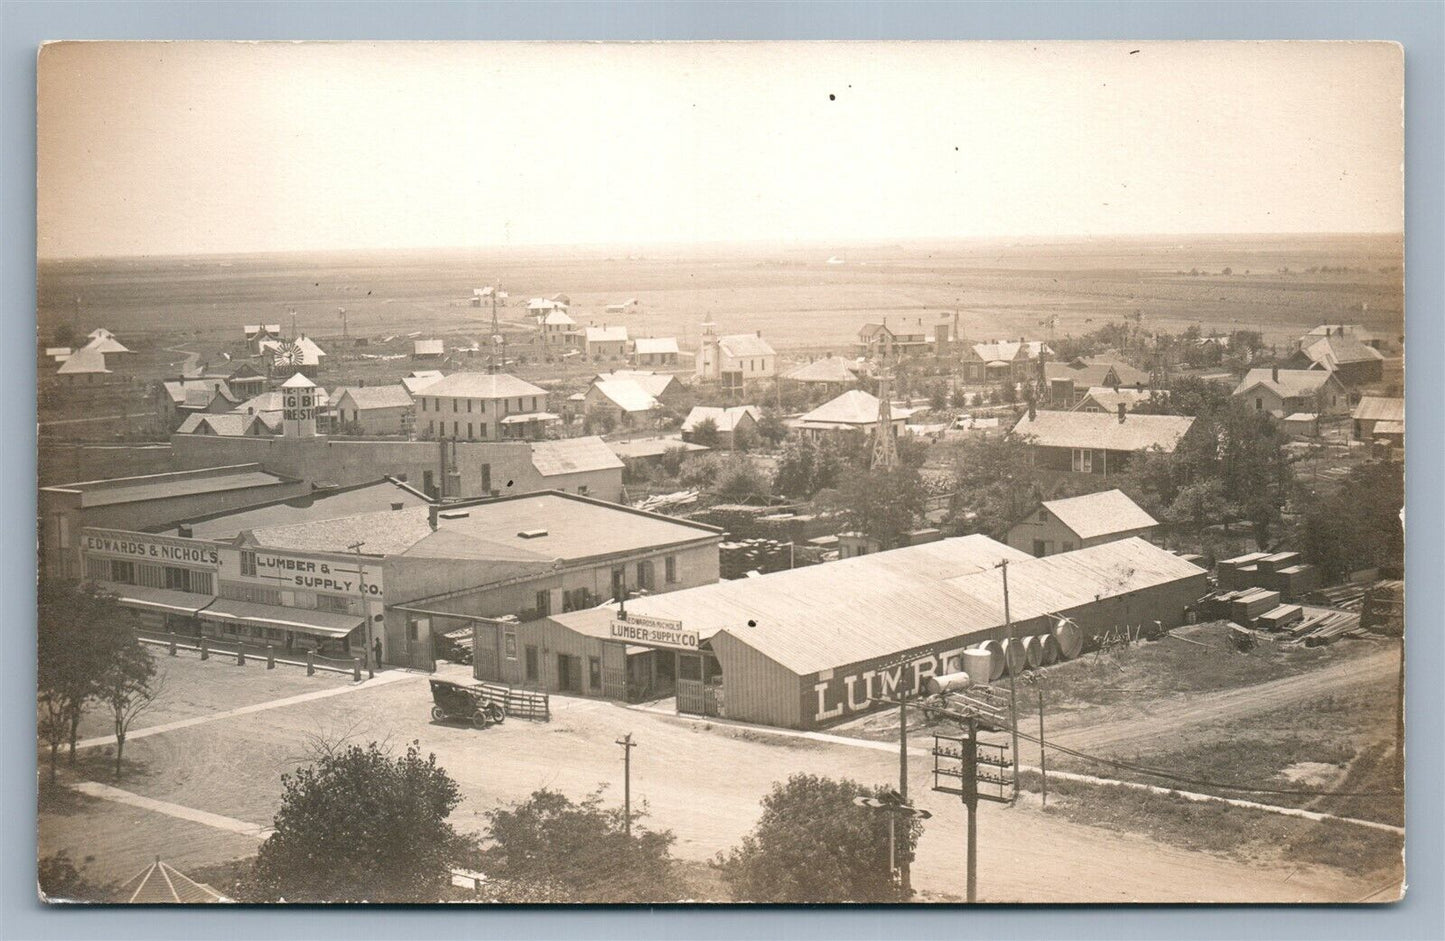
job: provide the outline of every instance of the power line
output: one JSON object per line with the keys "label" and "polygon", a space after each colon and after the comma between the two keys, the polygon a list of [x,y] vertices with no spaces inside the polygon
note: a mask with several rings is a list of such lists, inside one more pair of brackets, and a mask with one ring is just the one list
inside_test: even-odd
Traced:
{"label": "power line", "polygon": [[[1043,742],[1044,746],[1074,757],[1124,770],[1157,777],[1177,783],[1194,786],[1261,794],[1321,797],[1397,797],[1403,794],[1399,791],[1367,792],[1354,792],[1296,789],[1265,788],[1211,781],[1203,779],[1193,779],[1149,767],[1088,754],[1050,742]],[[1018,736],[1034,743],[1040,743],[1038,739],[1020,731]]]}

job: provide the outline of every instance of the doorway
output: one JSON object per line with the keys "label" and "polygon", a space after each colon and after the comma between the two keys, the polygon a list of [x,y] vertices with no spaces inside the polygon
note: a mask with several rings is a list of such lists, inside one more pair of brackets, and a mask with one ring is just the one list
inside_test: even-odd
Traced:
{"label": "doorway", "polygon": [[582,666],[580,657],[558,653],[557,658],[557,665],[558,687],[559,691],[580,693],[582,689]]}

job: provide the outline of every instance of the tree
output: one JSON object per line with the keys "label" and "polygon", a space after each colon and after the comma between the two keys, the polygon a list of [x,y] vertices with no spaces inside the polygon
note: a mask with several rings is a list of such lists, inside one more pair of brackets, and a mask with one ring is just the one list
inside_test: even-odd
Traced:
{"label": "tree", "polygon": [[68,322],[61,322],[55,329],[53,336],[53,345],[60,347],[74,347],[77,343],[77,334],[72,325]]}
{"label": "tree", "polygon": [[753,425],[739,424],[734,429],[732,440],[732,450],[740,452],[748,452],[755,447],[759,439],[759,434]]}
{"label": "tree", "polygon": [[660,466],[663,472],[669,479],[678,477],[688,453],[686,449],[680,446],[673,446],[666,449],[660,459]]}
{"label": "tree", "polygon": [[954,464],[955,496],[950,509],[950,518],[960,534],[983,533],[1002,540],[1010,527],[1035,507],[1043,497],[1043,487],[1030,456],[1030,445],[1025,436],[1005,435],[966,440],[957,451]]}
{"label": "tree", "polygon": [[114,884],[97,885],[86,878],[84,872],[87,866],[94,861],[95,856],[86,856],[80,866],[76,866],[67,853],[63,850],[52,855],[41,857],[38,863],[37,882],[40,892],[47,901],[82,902],[105,902],[114,901]]}
{"label": "tree", "polygon": [[788,437],[788,428],[784,422],[782,414],[778,409],[770,406],[763,409],[761,418],[757,424],[757,433],[772,447],[776,447]]}
{"label": "tree", "polygon": [[816,442],[811,439],[801,438],[787,442],[778,460],[774,480],[774,490],[777,494],[806,499],[815,496],[819,491],[836,487],[846,462],[845,457],[829,442]]}
{"label": "tree", "polygon": [[151,654],[134,637],[130,643],[117,645],[109,653],[109,659],[98,677],[96,698],[110,713],[116,738],[115,761],[115,774],[118,779],[122,773],[122,755],[127,734],[134,720],[149,709],[160,696],[165,687],[165,674],[157,671]]}
{"label": "tree", "polygon": [[509,808],[489,811],[488,848],[481,853],[481,865],[491,879],[505,883],[499,901],[513,901],[520,890],[542,891],[546,901],[599,904],[679,901],[686,891],[674,871],[669,850],[675,839],[670,831],[650,831],[638,823],[646,814],[634,809],[630,835],[621,808],[604,808],[601,788],[576,803],[560,793],[543,788],[532,793],[527,800]]}
{"label": "tree", "polygon": [[1180,488],[1175,498],[1164,511],[1163,518],[1170,523],[1199,533],[1212,524],[1223,523],[1227,529],[1229,523],[1240,516],[1240,509],[1229,498],[1222,481],[1212,478],[1189,483]]}
{"label": "tree", "polygon": [[[870,903],[903,901],[899,887],[894,883],[890,869],[887,814],[855,804],[855,797],[884,795],[887,787],[870,788],[850,780],[836,780],[798,773],[776,785],[762,801],[763,815],[754,829],[729,854],[716,856],[714,863],[739,900],[769,903]],[[910,861],[922,832],[921,822],[912,820],[897,827],[897,855]]]}
{"label": "tree", "polygon": [[860,531],[877,540],[884,549],[899,547],[925,510],[926,495],[918,469],[907,465],[844,472],[830,507],[842,515],[851,529]]}
{"label": "tree", "polygon": [[99,679],[114,650],[137,643],[132,626],[133,614],[119,605],[114,595],[91,584],[83,585],[70,581],[43,579],[38,589],[37,692],[42,739],[50,746],[51,776],[54,781],[59,747],[68,740],[73,764],[79,725],[87,704],[99,695]]}
{"label": "tree", "polygon": [[718,496],[736,500],[769,495],[772,488],[772,482],[755,463],[743,456],[733,456],[719,467],[713,490]]}
{"label": "tree", "polygon": [[473,857],[475,842],[457,833],[447,819],[461,800],[458,786],[431,754],[422,759],[418,742],[413,741],[401,758],[390,757],[375,741],[364,747],[352,744],[320,756],[314,764],[282,777],[283,795],[273,834],[262,844],[252,872],[256,897],[266,901],[424,903],[440,900],[450,882],[449,869]]}
{"label": "tree", "polygon": [[950,395],[947,384],[940,380],[932,383],[929,388],[929,394],[930,408],[936,411],[941,411],[949,407]]}
{"label": "tree", "polygon": [[718,447],[719,434],[716,421],[711,418],[704,418],[693,425],[693,427],[689,433],[689,438],[691,442],[710,448]]}
{"label": "tree", "polygon": [[1298,524],[1296,543],[1308,560],[1318,567],[1328,582],[1340,580],[1354,570],[1377,567],[1397,572],[1404,568],[1404,536],[1400,513],[1404,505],[1404,483],[1401,464],[1373,463],[1359,466],[1352,470],[1336,493],[1324,500],[1312,500]]}

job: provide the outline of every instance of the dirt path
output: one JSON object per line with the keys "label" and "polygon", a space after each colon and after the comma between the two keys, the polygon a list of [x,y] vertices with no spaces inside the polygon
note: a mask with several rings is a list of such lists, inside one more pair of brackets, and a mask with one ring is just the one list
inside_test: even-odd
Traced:
{"label": "dirt path", "polygon": [[1390,647],[1359,658],[1270,682],[1210,693],[1182,695],[1177,701],[1155,701],[1124,716],[1116,709],[1094,707],[1052,716],[1048,739],[1064,746],[1092,753],[1110,753],[1141,746],[1157,745],[1161,740],[1175,739],[1188,728],[1268,714],[1299,702],[1347,688],[1371,684],[1389,684],[1398,673],[1398,649]]}

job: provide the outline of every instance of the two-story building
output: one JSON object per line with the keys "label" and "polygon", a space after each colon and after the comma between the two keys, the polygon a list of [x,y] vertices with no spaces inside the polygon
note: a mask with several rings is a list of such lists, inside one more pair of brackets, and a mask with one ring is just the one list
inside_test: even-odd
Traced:
{"label": "two-story building", "polygon": [[1031,341],[1021,338],[1017,341],[998,341],[964,344],[960,364],[964,380],[971,383],[1000,382],[1018,382],[1028,380],[1036,373],[1041,357],[1052,354],[1052,350],[1042,341]]}
{"label": "two-story building", "polygon": [[546,411],[547,395],[545,390],[510,375],[468,372],[450,374],[430,384],[415,396],[416,408],[415,419],[418,432],[432,438],[446,438],[470,441],[508,440],[535,440],[543,436],[546,424],[559,420],[557,416]]}
{"label": "two-story building", "polygon": [[626,357],[629,347],[629,338],[627,328],[621,325],[590,326],[585,329],[583,338],[585,355],[595,360],[619,360]]}
{"label": "two-story building", "polygon": [[696,361],[696,375],[700,381],[721,383],[725,391],[741,391],[747,383],[776,376],[776,351],[761,337],[761,333],[720,336],[715,333],[715,324],[709,322],[704,325],[704,331]]}
{"label": "two-story building", "polygon": [[1233,397],[1244,402],[1249,409],[1282,418],[1298,414],[1339,416],[1349,413],[1350,406],[1348,390],[1334,372],[1321,369],[1282,369],[1276,366],[1268,369],[1250,369],[1232,393]]}

